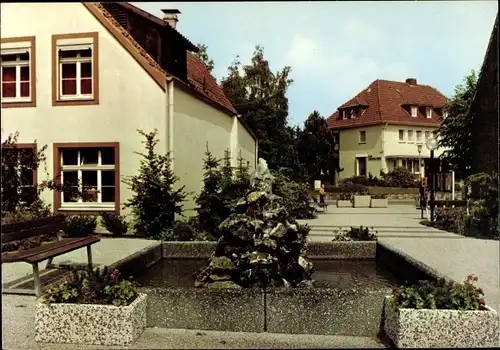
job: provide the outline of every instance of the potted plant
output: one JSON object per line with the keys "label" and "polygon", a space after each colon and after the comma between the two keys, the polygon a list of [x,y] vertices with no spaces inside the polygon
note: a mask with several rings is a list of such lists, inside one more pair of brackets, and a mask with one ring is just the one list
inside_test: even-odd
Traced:
{"label": "potted plant", "polygon": [[368,192],[361,191],[354,193],[353,202],[353,206],[356,208],[369,208],[370,204],[371,198]]}
{"label": "potted plant", "polygon": [[370,208],[387,208],[388,206],[388,202],[387,195],[385,194],[377,194],[373,195],[372,193],[371,198]]}
{"label": "potted plant", "polygon": [[337,207],[351,207],[353,206],[352,202],[352,198],[351,194],[347,193],[341,193],[339,196],[339,198],[336,203]]}
{"label": "potted plant", "polygon": [[146,294],[136,292],[132,282],[120,279],[120,273],[116,269],[110,274],[106,270],[80,271],[74,272],[63,281],[49,288],[42,296],[36,308],[35,323],[35,338],[36,342],[87,344],[112,346],[113,345],[131,345],[146,328],[146,309],[147,303]]}
{"label": "potted plant", "polygon": [[392,295],[386,297],[384,311],[384,330],[397,347],[433,348],[450,347],[497,347],[500,341],[499,324],[499,319],[496,311],[488,307],[485,303],[483,290],[473,284],[479,279],[470,274],[463,283],[456,283],[442,279],[435,281],[419,281],[416,285],[393,287]]}

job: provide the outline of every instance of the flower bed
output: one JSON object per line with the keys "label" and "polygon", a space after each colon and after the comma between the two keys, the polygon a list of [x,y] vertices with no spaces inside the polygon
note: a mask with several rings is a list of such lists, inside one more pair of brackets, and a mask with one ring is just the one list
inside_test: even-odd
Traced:
{"label": "flower bed", "polygon": [[71,277],[59,284],[48,289],[37,305],[35,319],[35,338],[36,342],[57,343],[67,343],[101,345],[131,345],[146,328],[146,313],[147,301],[146,294],[140,294],[136,292],[130,281],[120,280],[117,269],[111,274],[97,270],[90,273],[74,272]]}
{"label": "flower bed", "polygon": [[478,279],[470,275],[463,284],[448,282],[441,280],[436,282],[422,281],[412,286],[401,286],[393,289],[392,295],[386,297],[384,312],[384,330],[397,347],[416,347],[420,348],[445,347],[495,347],[499,345],[500,337],[498,330],[499,320],[497,312],[485,305],[482,289],[475,287],[472,283]]}

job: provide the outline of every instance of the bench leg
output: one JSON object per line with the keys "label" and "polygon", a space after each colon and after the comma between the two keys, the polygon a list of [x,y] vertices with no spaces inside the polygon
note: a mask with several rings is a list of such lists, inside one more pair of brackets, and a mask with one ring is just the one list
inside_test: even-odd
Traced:
{"label": "bench leg", "polygon": [[51,268],[52,263],[53,259],[54,258],[49,258],[48,260],[45,268],[47,269]]}
{"label": "bench leg", "polygon": [[91,272],[92,270],[92,260],[91,245],[87,245],[87,251],[88,263],[88,267]]}
{"label": "bench leg", "polygon": [[34,263],[33,265],[32,263],[34,280],[35,293],[37,297],[40,297],[41,293],[40,279],[39,272],[38,263]]}

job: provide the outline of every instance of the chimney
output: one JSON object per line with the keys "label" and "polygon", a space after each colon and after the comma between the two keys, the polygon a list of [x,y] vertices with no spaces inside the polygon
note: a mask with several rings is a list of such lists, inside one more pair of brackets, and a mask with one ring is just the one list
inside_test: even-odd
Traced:
{"label": "chimney", "polygon": [[168,23],[171,27],[175,29],[178,21],[178,17],[177,15],[181,13],[179,10],[175,9],[163,9],[161,10],[164,14],[163,20]]}
{"label": "chimney", "polygon": [[407,80],[406,78],[406,83],[410,85],[417,85],[417,81],[416,78],[408,78]]}

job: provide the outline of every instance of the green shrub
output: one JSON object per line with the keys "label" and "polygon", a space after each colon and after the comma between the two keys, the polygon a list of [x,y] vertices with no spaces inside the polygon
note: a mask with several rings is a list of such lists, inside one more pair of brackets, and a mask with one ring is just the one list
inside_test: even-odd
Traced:
{"label": "green shrub", "polygon": [[441,309],[464,310],[479,310],[484,309],[485,301],[483,297],[483,290],[473,285],[479,278],[469,275],[463,283],[456,283],[442,279],[435,281],[420,281],[416,284],[409,286],[405,285],[393,288],[391,304],[396,310],[400,308],[423,309]]}
{"label": "green shrub", "polygon": [[369,173],[368,176],[353,176],[342,180],[343,183],[349,182],[355,184],[367,186],[384,186],[385,184],[383,180],[376,177]]}
{"label": "green shrub", "polygon": [[357,184],[349,182],[347,182],[340,184],[340,187],[341,193],[345,194],[354,195],[365,195],[369,193],[367,186],[361,184]]}
{"label": "green shrub", "polygon": [[468,235],[481,238],[492,239],[500,239],[498,219],[499,206],[498,205],[498,178],[495,173],[493,176],[483,173],[479,174],[475,174],[469,177],[466,182],[471,188],[472,192],[471,196],[472,200],[471,205],[471,217],[468,223]]}
{"label": "green shrub", "polygon": [[467,213],[466,208],[460,207],[456,207],[454,208],[437,208],[435,214],[435,220],[434,227],[442,230],[459,234],[465,235],[466,231],[467,219]]}
{"label": "green shrub", "polygon": [[157,130],[148,133],[138,130],[139,134],[145,137],[146,141],[144,141],[146,153],[136,153],[141,157],[139,170],[137,175],[124,177],[123,181],[129,188],[133,192],[133,196],[125,203],[125,207],[131,208],[134,217],[133,226],[136,234],[150,238],[155,237],[167,230],[172,228],[174,223],[176,214],[182,215],[182,203],[187,195],[184,191],[184,186],[176,189],[175,185],[178,180],[171,168],[171,160],[169,154],[157,154],[155,148],[159,141],[157,138]]}
{"label": "green shrub", "polygon": [[128,225],[125,219],[125,217],[112,212],[101,212],[100,214],[102,221],[103,226],[114,236],[119,237],[117,236],[122,236],[126,234],[128,230]]}
{"label": "green shrub", "polygon": [[398,187],[402,188],[415,187],[419,185],[415,180],[414,176],[409,170],[404,167],[397,167],[388,173],[383,175],[383,181],[385,186],[390,187]]}
{"label": "green shrub", "polygon": [[97,217],[93,216],[87,216],[67,215],[64,221],[63,230],[67,237],[84,237],[94,234],[97,224]]}
{"label": "green shrub", "polygon": [[283,172],[279,171],[276,172],[272,171],[272,175],[274,176],[273,183],[273,194],[281,197],[280,201],[287,211],[290,216],[295,219],[311,219],[315,217],[315,208],[311,204],[312,199],[309,190],[308,185],[296,182],[287,177]]}
{"label": "green shrub", "polygon": [[47,289],[43,296],[44,302],[49,304],[52,303],[67,303],[90,304],[105,304],[119,306],[123,306],[128,305],[136,299],[137,293],[131,281],[120,279],[120,273],[115,269],[110,275],[107,269],[101,270],[97,269],[91,272],[85,271],[72,271],[71,275],[62,282]]}
{"label": "green shrub", "polygon": [[334,235],[333,241],[377,241],[377,231],[373,231],[373,228],[369,229],[368,227],[359,226],[361,227],[352,227],[349,229],[336,229],[333,231]]}

